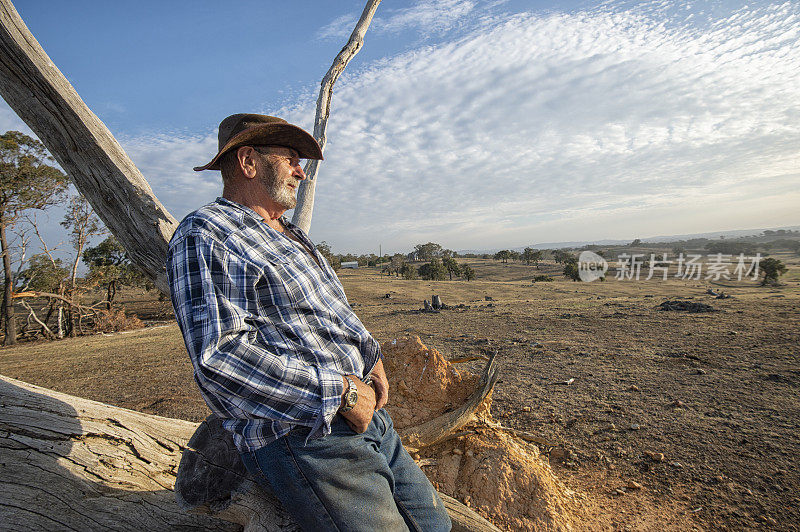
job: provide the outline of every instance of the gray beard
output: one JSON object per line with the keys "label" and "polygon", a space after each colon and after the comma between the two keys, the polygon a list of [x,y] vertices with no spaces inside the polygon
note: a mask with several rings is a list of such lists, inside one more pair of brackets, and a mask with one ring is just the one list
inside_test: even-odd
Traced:
{"label": "gray beard", "polygon": [[292,209],[296,206],[297,200],[292,190],[286,187],[287,183],[279,181],[278,177],[270,165],[265,165],[265,173],[260,179],[266,188],[269,196],[275,202],[286,209]]}

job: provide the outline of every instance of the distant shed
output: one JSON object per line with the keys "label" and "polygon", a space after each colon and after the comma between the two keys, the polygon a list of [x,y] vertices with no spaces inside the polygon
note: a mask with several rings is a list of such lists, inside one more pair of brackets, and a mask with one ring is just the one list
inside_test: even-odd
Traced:
{"label": "distant shed", "polygon": [[342,268],[358,269],[358,263],[357,261],[353,261],[351,262],[342,262],[341,265]]}

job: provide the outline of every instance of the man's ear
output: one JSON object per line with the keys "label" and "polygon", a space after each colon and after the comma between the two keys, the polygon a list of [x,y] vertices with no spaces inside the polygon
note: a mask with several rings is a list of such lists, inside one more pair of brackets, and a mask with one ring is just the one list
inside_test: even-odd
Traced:
{"label": "man's ear", "polygon": [[240,172],[248,179],[252,179],[256,177],[257,171],[257,160],[258,154],[251,146],[243,146],[237,149],[237,159]]}

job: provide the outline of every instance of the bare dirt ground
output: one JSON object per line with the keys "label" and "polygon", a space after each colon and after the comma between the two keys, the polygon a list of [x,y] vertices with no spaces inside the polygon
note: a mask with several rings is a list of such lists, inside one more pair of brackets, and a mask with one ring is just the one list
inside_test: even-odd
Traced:
{"label": "bare dirt ground", "polygon": [[[451,359],[497,351],[503,374],[495,389],[491,415],[505,425],[535,434],[554,445],[539,447],[559,477],[569,488],[588,495],[586,529],[681,530],[800,529],[800,396],[800,269],[796,258],[780,256],[791,267],[778,288],[758,287],[756,282],[658,281],[617,281],[573,283],[558,275],[556,265],[530,266],[473,260],[476,281],[408,281],[379,275],[376,269],[340,270],[340,276],[358,315],[381,342],[413,334]],[[201,419],[208,413],[197,391],[176,325],[124,333],[18,346],[0,350],[0,373],[68,393],[151,413],[194,420]],[[152,320],[169,316],[168,303],[143,294],[127,294],[128,306]],[[712,305],[716,312],[694,313],[655,310],[661,302],[680,298]],[[466,306],[431,314],[417,311],[432,294],[439,294],[445,304]],[[554,275],[555,283],[531,283],[530,278],[543,272]],[[723,290],[734,298],[719,300],[705,293],[708,287]],[[482,361],[459,365],[477,370]]]}

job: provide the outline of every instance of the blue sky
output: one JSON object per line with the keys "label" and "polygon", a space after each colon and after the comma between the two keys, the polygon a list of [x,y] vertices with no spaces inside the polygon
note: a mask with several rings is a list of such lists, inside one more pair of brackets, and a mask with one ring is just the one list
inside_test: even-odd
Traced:
{"label": "blue sky", "polygon": [[[336,252],[407,251],[417,243],[433,240],[451,249],[503,248],[543,242],[623,238],[800,224],[800,6],[796,3],[696,1],[610,2],[543,2],[460,0],[383,1],[364,46],[335,87],[325,160],[320,169],[311,235],[315,241],[328,241]],[[129,2],[52,2],[16,0],[15,6],[38,40],[92,110],[104,121],[148,179],[157,196],[177,218],[219,195],[219,173],[191,171],[215,153],[217,123],[234,112],[277,113],[310,130],[319,82],[348,36],[363,6],[360,2],[213,2],[209,1]],[[0,101],[0,129],[26,129],[8,107]],[[50,216],[52,239],[58,237],[58,213]]]}

